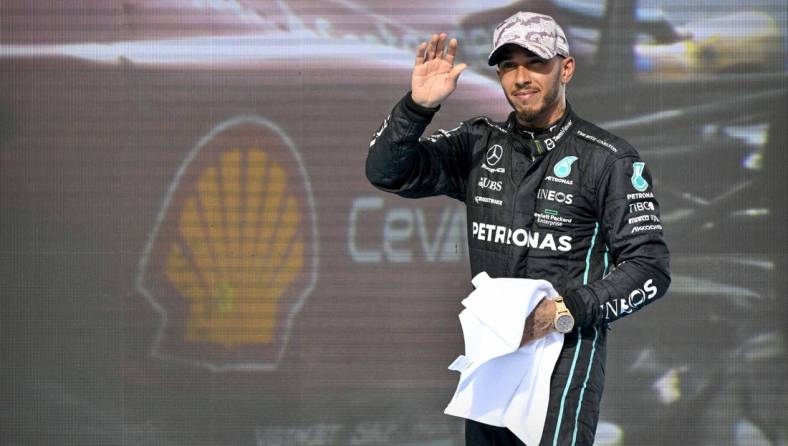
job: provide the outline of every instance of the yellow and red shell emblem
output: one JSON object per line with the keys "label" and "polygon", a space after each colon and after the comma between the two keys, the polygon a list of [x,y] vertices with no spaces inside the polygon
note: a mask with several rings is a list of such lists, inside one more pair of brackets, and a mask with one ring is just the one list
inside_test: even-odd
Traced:
{"label": "yellow and red shell emblem", "polygon": [[153,355],[202,365],[214,369],[270,369],[276,367],[286,347],[292,319],[311,292],[317,274],[317,241],[313,199],[304,167],[294,145],[278,127],[262,118],[240,117],[221,124],[195,146],[178,171],[166,197],[140,264],[138,288],[161,315],[161,324],[153,348]]}

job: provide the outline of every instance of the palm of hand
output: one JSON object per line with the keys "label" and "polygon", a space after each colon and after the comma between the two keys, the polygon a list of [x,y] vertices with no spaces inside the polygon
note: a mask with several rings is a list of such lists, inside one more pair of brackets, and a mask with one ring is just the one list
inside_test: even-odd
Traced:
{"label": "palm of hand", "polygon": [[455,88],[455,84],[451,81],[450,74],[452,67],[450,63],[442,59],[434,59],[420,65],[417,65],[414,69],[411,88],[412,88],[414,100],[418,103],[439,103],[449,95]]}
{"label": "palm of hand", "polygon": [[456,88],[459,75],[466,68],[465,64],[454,65],[454,59],[457,52],[458,43],[456,39],[452,39],[446,47],[446,34],[434,34],[429,43],[424,42],[418,47],[414,70],[412,75],[411,90],[412,99],[418,104],[425,107],[435,107],[448,97]]}

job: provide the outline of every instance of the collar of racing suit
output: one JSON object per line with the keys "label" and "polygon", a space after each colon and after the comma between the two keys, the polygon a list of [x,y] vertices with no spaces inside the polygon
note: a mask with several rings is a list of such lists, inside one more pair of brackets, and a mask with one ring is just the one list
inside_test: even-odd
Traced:
{"label": "collar of racing suit", "polygon": [[549,127],[538,129],[534,129],[523,126],[517,121],[515,112],[511,112],[507,120],[507,130],[518,136],[523,145],[527,150],[530,157],[539,157],[544,155],[554,148],[561,139],[566,136],[567,131],[573,124],[576,120],[571,106],[567,100],[565,112],[562,117]]}

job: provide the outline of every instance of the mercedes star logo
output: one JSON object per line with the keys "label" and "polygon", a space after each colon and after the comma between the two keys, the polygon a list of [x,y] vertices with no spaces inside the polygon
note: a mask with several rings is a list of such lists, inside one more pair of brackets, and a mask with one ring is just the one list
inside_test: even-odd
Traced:
{"label": "mercedes star logo", "polygon": [[494,166],[499,163],[502,157],[503,153],[503,148],[499,145],[495,145],[490,147],[487,152],[486,157],[486,161],[489,166]]}

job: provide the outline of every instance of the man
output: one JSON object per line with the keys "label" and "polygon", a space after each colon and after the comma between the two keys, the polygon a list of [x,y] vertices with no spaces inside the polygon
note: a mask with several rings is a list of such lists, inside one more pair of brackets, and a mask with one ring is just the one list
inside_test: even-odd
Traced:
{"label": "man", "polygon": [[[503,91],[513,110],[505,122],[496,123],[485,117],[470,118],[451,131],[439,130],[428,138],[419,138],[442,102],[454,91],[465,64],[453,65],[459,42],[442,34],[432,36],[430,41],[419,46],[411,82],[412,90],[396,105],[371,142],[366,167],[367,178],[378,188],[409,198],[446,195],[466,202],[470,261],[473,276],[485,270],[490,276],[549,280],[563,298],[542,301],[526,321],[523,344],[557,330],[567,334],[551,379],[549,408],[541,445],[589,445],[593,444],[604,380],[606,325],[637,310],[662,296],[669,286],[669,254],[662,237],[658,203],[653,196],[651,175],[635,150],[626,141],[576,116],[566,99],[566,88],[576,68],[563,31],[551,17],[522,11],[501,22],[494,31],[494,45],[488,61],[497,71]],[[466,443],[476,445],[522,444],[509,430],[466,420]]]}

